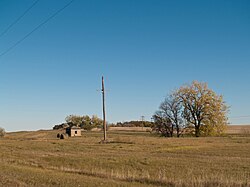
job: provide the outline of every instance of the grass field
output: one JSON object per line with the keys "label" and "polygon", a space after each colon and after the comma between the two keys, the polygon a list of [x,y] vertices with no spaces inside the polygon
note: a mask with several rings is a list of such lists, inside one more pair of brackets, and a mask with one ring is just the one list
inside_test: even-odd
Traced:
{"label": "grass field", "polygon": [[234,135],[229,135],[225,137],[191,138],[161,138],[147,132],[115,131],[108,132],[109,143],[105,144],[98,144],[102,138],[101,132],[84,132],[82,137],[71,138],[60,140],[55,137],[59,131],[37,131],[35,132],[22,132],[8,133],[5,138],[0,139],[0,186],[198,186],[250,186],[250,138],[249,134]]}

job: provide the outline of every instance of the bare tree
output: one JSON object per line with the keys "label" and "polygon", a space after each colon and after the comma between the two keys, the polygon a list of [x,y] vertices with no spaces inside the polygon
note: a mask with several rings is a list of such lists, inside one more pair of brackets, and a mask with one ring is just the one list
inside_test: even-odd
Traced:
{"label": "bare tree", "polygon": [[176,132],[176,136],[179,137],[182,133],[185,126],[184,120],[182,116],[183,112],[183,107],[181,101],[177,95],[176,92],[173,92],[165,98],[165,99],[161,104],[158,111],[156,113],[153,117],[154,121],[155,121],[156,127],[161,128],[161,133],[163,133],[168,132],[169,136],[173,137],[174,132]]}
{"label": "bare tree", "polygon": [[181,101],[177,96],[175,92],[174,92],[166,97],[164,102],[162,102],[159,108],[164,114],[165,117],[171,122],[173,130],[174,130],[175,128],[177,137],[181,137],[180,136],[185,125],[183,117],[182,118],[183,109]]}
{"label": "bare tree", "polygon": [[171,122],[162,111],[160,111],[160,110],[156,112],[153,116],[154,123],[153,130],[157,132],[158,133],[159,133],[163,136],[168,137],[172,137],[173,135],[174,128],[172,123]]}

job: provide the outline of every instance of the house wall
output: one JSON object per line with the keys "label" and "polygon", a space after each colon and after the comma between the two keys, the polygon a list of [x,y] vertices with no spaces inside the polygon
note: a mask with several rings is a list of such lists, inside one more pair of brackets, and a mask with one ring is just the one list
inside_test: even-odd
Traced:
{"label": "house wall", "polygon": [[[81,136],[81,129],[71,129],[71,136]],[[76,134],[76,132],[77,132],[77,133]]]}

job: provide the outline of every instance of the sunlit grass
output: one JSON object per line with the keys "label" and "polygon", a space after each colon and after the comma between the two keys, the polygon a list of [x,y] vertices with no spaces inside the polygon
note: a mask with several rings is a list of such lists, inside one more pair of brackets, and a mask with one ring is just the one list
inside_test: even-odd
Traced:
{"label": "sunlit grass", "polygon": [[60,140],[56,138],[58,131],[38,131],[36,132],[29,132],[9,133],[5,138],[0,140],[0,186],[95,186],[99,185],[108,186],[246,186],[250,185],[250,137],[235,136],[223,137],[193,138],[164,138],[145,132],[108,132],[109,142],[106,144],[98,144],[102,138],[101,132],[85,132],[82,137],[71,138]]}

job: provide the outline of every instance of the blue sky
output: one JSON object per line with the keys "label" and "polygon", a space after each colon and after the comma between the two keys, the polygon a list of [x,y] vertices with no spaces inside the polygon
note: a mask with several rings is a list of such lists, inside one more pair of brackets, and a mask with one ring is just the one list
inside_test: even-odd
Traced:
{"label": "blue sky", "polygon": [[[124,1],[110,0],[105,1],[101,0],[75,0],[71,5],[9,52],[0,57],[0,125],[8,131],[48,129],[54,125],[63,122],[65,117],[70,114],[85,115],[97,114],[101,118],[101,93],[96,90],[101,88],[101,75],[105,76],[107,95],[107,120],[113,122],[132,120],[139,120],[142,114],[148,121],[157,109],[160,103],[170,91],[194,80],[207,82],[210,88],[223,95],[225,100],[230,107],[229,119],[232,124],[250,124],[250,88],[249,84],[250,76],[250,0],[209,0],[205,1],[195,0],[186,1],[182,0],[171,1],[165,0],[128,0]],[[0,38],[0,54],[7,49],[55,12],[66,4],[70,0],[40,0],[22,19]],[[2,32],[30,6],[35,0],[0,0],[0,32]]]}

